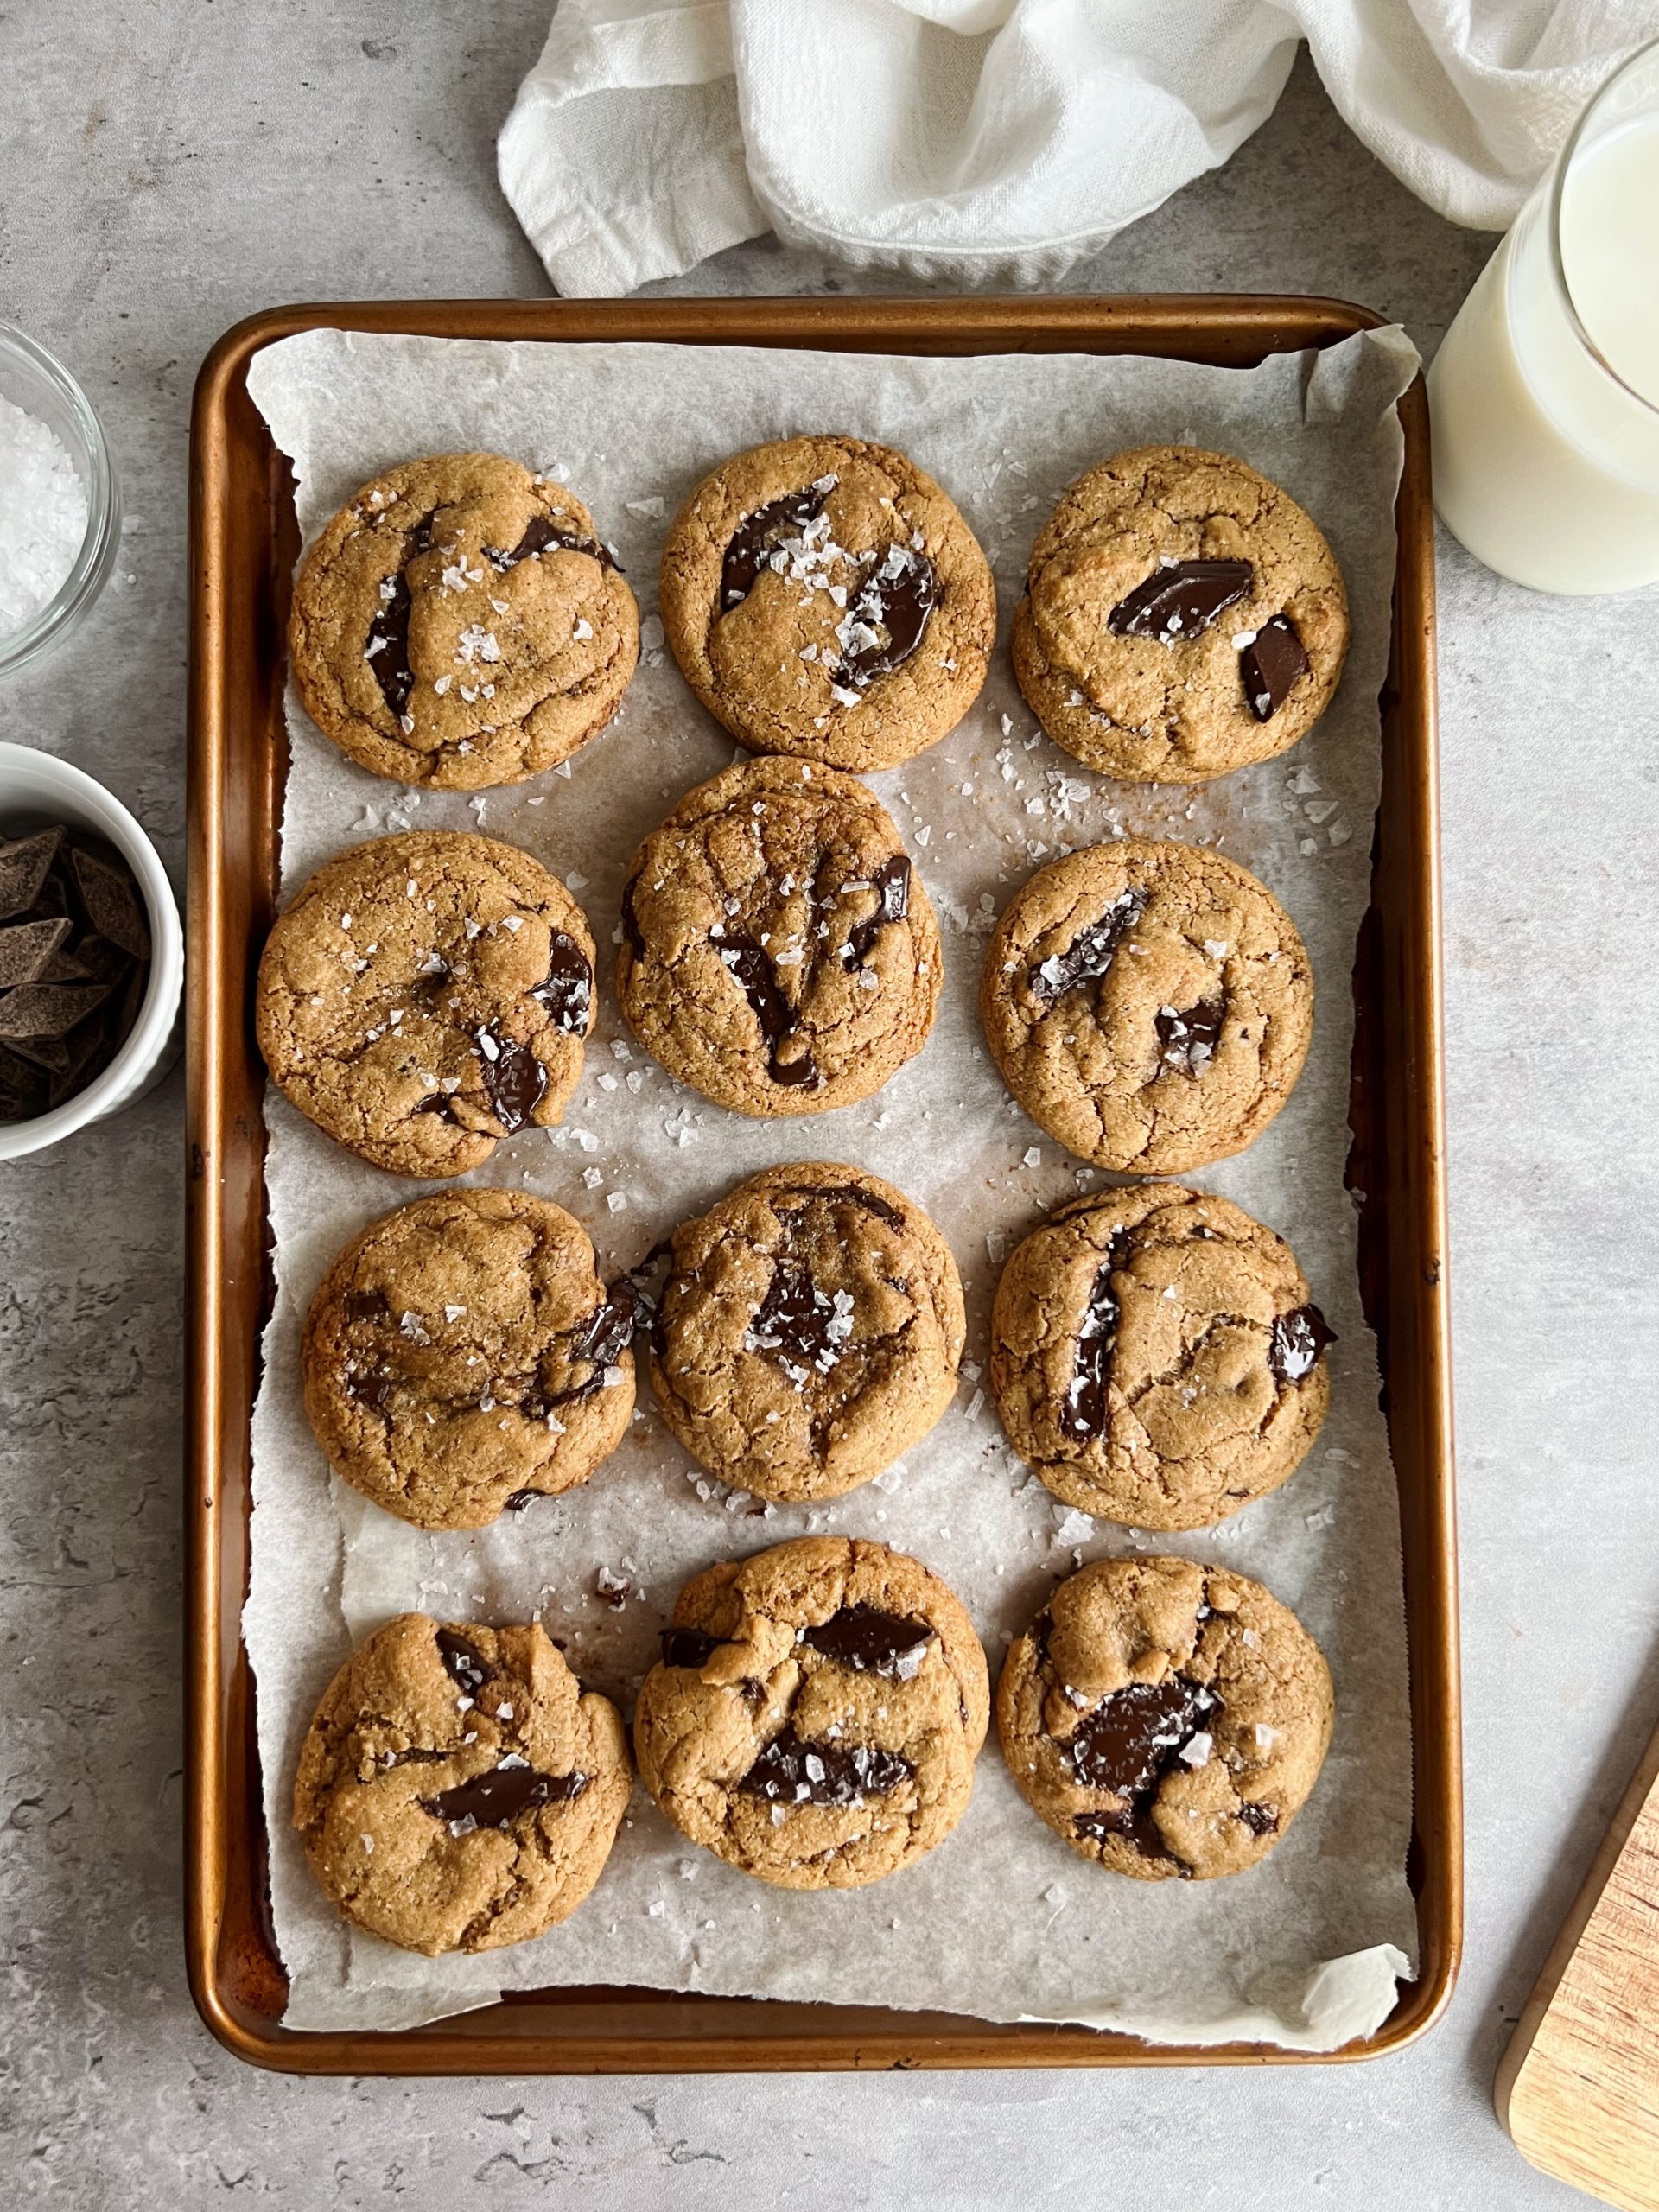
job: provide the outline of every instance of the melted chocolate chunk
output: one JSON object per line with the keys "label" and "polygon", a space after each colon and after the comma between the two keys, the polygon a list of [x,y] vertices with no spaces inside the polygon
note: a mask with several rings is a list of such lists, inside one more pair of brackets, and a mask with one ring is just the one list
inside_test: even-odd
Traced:
{"label": "melted chocolate chunk", "polygon": [[714,940],[723,961],[746,993],[769,1047],[768,1072],[773,1081],[785,1087],[816,1086],[819,1074],[810,1048],[788,1063],[779,1059],[781,1047],[795,1033],[793,1014],[778,982],[775,967],[768,951],[750,936],[729,933],[722,939]]}
{"label": "melted chocolate chunk", "polygon": [[818,1198],[831,1203],[844,1203],[855,1205],[901,1232],[906,1224],[898,1210],[874,1194],[852,1185],[831,1186],[789,1185],[778,1195]]}
{"label": "melted chocolate chunk", "polygon": [[1082,1719],[1059,1748],[1080,1784],[1128,1797],[1152,1792],[1220,1700],[1209,1689],[1175,1674],[1157,1683],[1133,1682],[1109,1696]]}
{"label": "melted chocolate chunk", "polygon": [[345,1318],[350,1322],[378,1322],[389,1318],[390,1307],[382,1292],[355,1289],[347,1293],[343,1301]]}
{"label": "melted chocolate chunk", "polygon": [[1079,1329],[1073,1376],[1061,1414],[1060,1425],[1065,1433],[1081,1440],[1093,1440],[1104,1433],[1108,1418],[1108,1390],[1120,1309],[1110,1283],[1113,1272],[1122,1264],[1122,1232],[1114,1236],[1096,1275]]}
{"label": "melted chocolate chunk", "polygon": [[517,1514],[524,1511],[537,1498],[547,1494],[532,1489],[521,1489],[510,1494],[505,1501],[505,1510]]}
{"label": "melted chocolate chunk", "polygon": [[549,549],[570,550],[594,558],[604,568],[616,569],[620,567],[607,548],[595,540],[563,530],[544,515],[533,516],[517,545],[508,552],[486,545],[482,550],[497,570],[505,572],[525,559],[533,558]]}
{"label": "melted chocolate chunk", "polygon": [[867,1604],[842,1608],[827,1621],[806,1630],[800,1641],[842,1666],[899,1681],[912,1681],[919,1672],[934,1631],[929,1623],[918,1618],[898,1616]]}
{"label": "melted chocolate chunk", "polygon": [[1169,645],[1203,634],[1224,610],[1245,596],[1253,587],[1254,571],[1249,561],[1195,559],[1159,567],[1109,612],[1109,626],[1115,634],[1153,638]]}
{"label": "melted chocolate chunk", "polygon": [[1136,925],[1149,904],[1147,892],[1130,887],[1119,894],[1103,915],[1084,929],[1063,953],[1046,957],[1030,971],[1029,988],[1033,996],[1045,1002],[1058,999],[1084,982],[1103,977],[1109,969],[1122,938]]}
{"label": "melted chocolate chunk", "polygon": [[722,563],[719,612],[725,613],[745,600],[785,539],[798,535],[821,514],[834,479],[827,479],[768,502],[745,517],[727,547]]}
{"label": "melted chocolate chunk", "polygon": [[435,1639],[442,1661],[448,1673],[467,1695],[474,1696],[492,1675],[490,1665],[478,1648],[468,1639],[451,1628],[440,1626],[435,1631]]}
{"label": "melted chocolate chunk", "polygon": [[918,648],[942,594],[938,572],[925,555],[906,546],[894,546],[864,575],[852,598],[836,632],[842,649],[833,680],[861,691],[902,664]]}
{"label": "melted chocolate chunk", "polygon": [[1272,717],[1310,664],[1300,636],[1287,614],[1276,613],[1261,626],[1251,643],[1238,654],[1241,681],[1250,712],[1258,721],[1265,722]]}
{"label": "melted chocolate chunk", "polygon": [[493,1115],[510,1135],[527,1126],[546,1088],[548,1072],[529,1046],[498,1036],[486,1027],[478,1032],[483,1080]]}
{"label": "melted chocolate chunk", "polygon": [[849,965],[862,966],[883,927],[907,918],[912,869],[907,857],[901,853],[884,862],[871,879],[879,897],[874,913],[857,925],[849,935],[843,956]]}
{"label": "melted chocolate chunk", "polygon": [[370,660],[385,700],[393,715],[401,720],[416,681],[409,664],[409,632],[411,603],[406,573],[410,560],[430,548],[433,513],[429,513],[416,524],[405,540],[402,565],[382,588],[382,606],[370,628],[365,644],[365,658]]}
{"label": "melted chocolate chunk", "polygon": [[670,1628],[660,1632],[662,1662],[671,1667],[700,1669],[721,1643],[721,1639],[704,1630],[690,1628]]}
{"label": "melted chocolate chunk", "polygon": [[504,1828],[526,1810],[577,1796],[592,1778],[578,1770],[557,1777],[543,1774],[523,1762],[500,1764],[422,1802],[423,1810],[448,1823]]}
{"label": "melted chocolate chunk", "polygon": [[385,1408],[397,1378],[383,1363],[372,1370],[353,1369],[348,1372],[346,1383],[346,1393],[353,1401],[378,1410]]}
{"label": "melted chocolate chunk", "polygon": [[787,1728],[764,1748],[747,1774],[736,1783],[738,1793],[777,1803],[842,1808],[861,1804],[867,1797],[889,1796],[915,1773],[912,1764],[902,1756],[879,1747],[829,1740],[803,1741]]}
{"label": "melted chocolate chunk", "polygon": [[1286,1384],[1300,1381],[1312,1370],[1325,1348],[1338,1339],[1319,1308],[1311,1303],[1274,1319],[1269,1338],[1269,1367],[1277,1379]]}
{"label": "melted chocolate chunk", "polygon": [[805,1262],[787,1254],[776,1258],[767,1291],[745,1336],[745,1348],[774,1354],[786,1371],[814,1369],[825,1373],[837,1363],[840,1345],[851,1332],[851,1311],[842,1313],[814,1284]]}
{"label": "melted chocolate chunk", "polygon": [[1270,1803],[1245,1801],[1237,1807],[1236,1816],[1252,1833],[1259,1836],[1275,1833],[1280,1824],[1279,1808]]}
{"label": "melted chocolate chunk", "polygon": [[634,905],[634,897],[637,878],[630,878],[622,893],[620,917],[626,939],[636,959],[643,958],[646,950],[645,942],[639,927]]}
{"label": "melted chocolate chunk", "polygon": [[550,935],[548,975],[528,994],[546,1007],[556,1028],[585,1037],[592,1009],[593,970],[583,951],[566,933],[555,930]]}
{"label": "melted chocolate chunk", "polygon": [[1154,1018],[1161,1058],[1166,1065],[1196,1075],[1203,1072],[1209,1064],[1222,1031],[1225,1013],[1225,1000],[1219,999],[1201,1003],[1180,1012],[1168,1006],[1160,1009]]}
{"label": "melted chocolate chunk", "polygon": [[637,1321],[636,1294],[632,1284],[626,1275],[609,1287],[605,1303],[598,1307],[570,1348],[571,1361],[590,1363],[592,1373],[582,1382],[537,1402],[537,1411],[543,1415],[548,1409],[583,1399],[604,1387],[605,1375],[631,1343]]}

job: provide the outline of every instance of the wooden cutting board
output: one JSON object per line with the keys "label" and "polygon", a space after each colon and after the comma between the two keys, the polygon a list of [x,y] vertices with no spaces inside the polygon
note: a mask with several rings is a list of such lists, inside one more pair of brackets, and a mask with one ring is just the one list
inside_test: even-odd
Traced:
{"label": "wooden cutting board", "polygon": [[1524,2011],[1498,2072],[1494,2093],[1498,2116],[1525,2157],[1539,2169],[1629,2212],[1659,2212],[1659,1738],[1658,1732],[1648,1747]]}

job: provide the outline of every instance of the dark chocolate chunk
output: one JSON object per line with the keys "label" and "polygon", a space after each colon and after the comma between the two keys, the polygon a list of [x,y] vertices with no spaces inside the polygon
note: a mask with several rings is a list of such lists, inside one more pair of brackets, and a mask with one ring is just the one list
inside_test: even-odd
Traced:
{"label": "dark chocolate chunk", "polygon": [[744,518],[727,546],[722,563],[719,613],[725,613],[747,597],[765,567],[785,565],[780,552],[785,540],[798,534],[821,514],[834,479],[826,479],[763,505]]}
{"label": "dark chocolate chunk", "polygon": [[1044,1001],[1054,1001],[1086,982],[1106,975],[1123,937],[1138,923],[1148,905],[1148,893],[1133,887],[1121,893],[1102,917],[1084,928],[1062,953],[1047,956],[1031,970],[1028,985],[1034,997]]}
{"label": "dark chocolate chunk", "polygon": [[499,1765],[422,1802],[423,1810],[451,1824],[504,1828],[526,1810],[576,1797],[591,1779],[579,1770],[556,1777],[543,1774],[520,1761]]}
{"label": "dark chocolate chunk", "polygon": [[510,1135],[528,1125],[547,1085],[547,1071],[529,1046],[499,1035],[486,1027],[478,1031],[483,1079],[494,1116]]}
{"label": "dark chocolate chunk", "polygon": [[435,1632],[435,1639],[442,1663],[449,1675],[465,1694],[474,1698],[493,1671],[482,1654],[472,1642],[453,1628],[440,1626]]}
{"label": "dark chocolate chunk", "polygon": [[832,1204],[843,1203],[855,1205],[900,1231],[906,1228],[904,1218],[897,1209],[875,1194],[853,1185],[825,1186],[790,1185],[778,1193],[779,1197],[790,1196],[822,1199]]}
{"label": "dark chocolate chunk", "polygon": [[40,980],[73,928],[67,915],[0,926],[0,990]]}
{"label": "dark chocolate chunk", "polygon": [[1254,581],[1253,565],[1247,561],[1194,559],[1160,566],[1109,612],[1109,626],[1115,634],[1153,638],[1169,644],[1201,635],[1223,612],[1249,594]]}
{"label": "dark chocolate chunk", "polygon": [[606,1301],[597,1308],[569,1349],[571,1363],[589,1363],[590,1373],[582,1382],[552,1395],[533,1407],[529,1403],[520,1408],[528,1416],[583,1399],[602,1388],[607,1370],[616,1364],[632,1340],[637,1323],[637,1298],[633,1284],[624,1275],[609,1287]]}
{"label": "dark chocolate chunk", "polygon": [[769,952],[750,936],[730,934],[714,941],[721,958],[746,993],[769,1048],[768,1071],[773,1081],[785,1087],[816,1086],[819,1074],[810,1047],[788,1062],[780,1058],[781,1047],[795,1034],[793,1014],[778,982],[776,970]]}
{"label": "dark chocolate chunk", "polygon": [[918,1618],[898,1616],[867,1604],[842,1608],[827,1621],[807,1629],[800,1640],[809,1647],[850,1669],[900,1681],[912,1681],[920,1671],[929,1643],[935,1633],[929,1623]]}
{"label": "dark chocolate chunk", "polygon": [[72,1065],[70,1046],[63,1037],[33,1036],[14,1038],[11,1041],[14,1051],[55,1076],[67,1075]]}
{"label": "dark chocolate chunk", "polygon": [[565,932],[556,930],[550,935],[548,976],[529,993],[547,1008],[558,1029],[585,1037],[592,1007],[593,970],[583,951]]}
{"label": "dark chocolate chunk", "polygon": [[1300,636],[1287,615],[1281,613],[1273,616],[1258,629],[1252,642],[1239,652],[1240,679],[1250,712],[1259,722],[1269,720],[1310,665]]}
{"label": "dark chocolate chunk", "polygon": [[416,681],[409,664],[409,632],[412,603],[405,571],[410,560],[430,548],[432,514],[429,513],[416,524],[405,540],[403,561],[396,573],[381,584],[381,607],[371,626],[365,643],[365,656],[373,668],[382,695],[392,714],[401,720]]}
{"label": "dark chocolate chunk", "polygon": [[1210,1063],[1222,1031],[1225,1013],[1225,1000],[1217,998],[1180,1011],[1167,1006],[1160,1008],[1154,1018],[1161,1058],[1165,1065],[1195,1075],[1202,1073]]}
{"label": "dark chocolate chunk", "polygon": [[1059,1418],[1065,1433],[1084,1441],[1101,1436],[1108,1425],[1108,1390],[1120,1309],[1111,1285],[1112,1272],[1122,1264],[1122,1234],[1116,1235],[1098,1270],[1079,1329],[1073,1377]]}
{"label": "dark chocolate chunk", "polygon": [[620,917],[625,937],[627,944],[636,959],[643,958],[646,950],[645,942],[639,927],[634,904],[634,896],[637,877],[629,878],[622,893]]}
{"label": "dark chocolate chunk", "polygon": [[700,1669],[723,1640],[704,1630],[692,1628],[671,1628],[659,1632],[663,1664],[672,1667]]}
{"label": "dark chocolate chunk", "polygon": [[1271,1803],[1245,1801],[1237,1807],[1236,1817],[1257,1836],[1275,1833],[1280,1824],[1279,1807]]}
{"label": "dark chocolate chunk", "polygon": [[352,1289],[344,1298],[343,1306],[346,1319],[354,1322],[380,1322],[389,1318],[390,1307],[385,1294],[378,1290]]}
{"label": "dark chocolate chunk", "polygon": [[505,572],[523,561],[535,557],[550,548],[580,552],[597,560],[603,568],[616,569],[620,567],[607,548],[593,538],[585,537],[561,529],[545,515],[533,516],[516,547],[505,551],[486,545],[482,550],[498,571]]}
{"label": "dark chocolate chunk", "polygon": [[1153,1790],[1220,1700],[1211,1689],[1173,1674],[1156,1683],[1132,1682],[1110,1695],[1082,1719],[1060,1746],[1079,1783],[1127,1797]]}
{"label": "dark chocolate chunk", "polygon": [[804,1380],[806,1369],[827,1373],[840,1358],[839,1346],[851,1332],[851,1311],[843,1313],[817,1287],[804,1261],[785,1253],[775,1258],[770,1284],[745,1336],[745,1349],[770,1352],[793,1378]]}
{"label": "dark chocolate chunk", "polygon": [[547,1494],[531,1489],[521,1489],[510,1494],[505,1501],[505,1510],[515,1513],[521,1513],[537,1498]]}
{"label": "dark chocolate chunk", "polygon": [[1283,1315],[1274,1317],[1269,1338],[1269,1367],[1280,1382],[1287,1384],[1300,1381],[1313,1370],[1325,1346],[1338,1340],[1318,1306],[1310,1303]]}
{"label": "dark chocolate chunk", "polygon": [[861,578],[836,632],[842,652],[832,680],[861,691],[904,663],[918,648],[942,594],[938,573],[926,555],[896,544]]}
{"label": "dark chocolate chunk", "polygon": [[[112,982],[129,972],[132,965],[131,957],[97,932],[90,932],[73,944],[73,957],[86,975],[97,981]],[[48,980],[71,980],[54,976]]]}
{"label": "dark chocolate chunk", "polygon": [[62,1037],[99,1006],[109,995],[108,985],[25,984],[0,995],[0,1036],[19,1043],[22,1039]]}
{"label": "dark chocolate chunk", "polygon": [[889,1796],[914,1774],[913,1765],[900,1755],[879,1747],[829,1740],[803,1741],[787,1728],[766,1746],[736,1787],[740,1794],[774,1802],[842,1808],[861,1804],[867,1797]]}
{"label": "dark chocolate chunk", "polygon": [[136,958],[147,961],[150,956],[150,940],[145,912],[130,871],[123,864],[114,865],[78,845],[71,845],[69,857],[89,921],[96,932]]}
{"label": "dark chocolate chunk", "polygon": [[346,1380],[346,1394],[355,1402],[379,1410],[385,1407],[397,1378],[384,1362],[365,1367],[348,1365]]}
{"label": "dark chocolate chunk", "polygon": [[[66,832],[59,825],[9,842],[0,842],[0,920],[28,913],[39,901],[50,869],[57,857]],[[54,911],[63,912],[61,903]]]}
{"label": "dark chocolate chunk", "polygon": [[844,956],[849,965],[861,966],[873,948],[881,928],[907,917],[912,870],[908,858],[900,853],[882,863],[871,880],[879,898],[874,913],[855,925],[848,939]]}

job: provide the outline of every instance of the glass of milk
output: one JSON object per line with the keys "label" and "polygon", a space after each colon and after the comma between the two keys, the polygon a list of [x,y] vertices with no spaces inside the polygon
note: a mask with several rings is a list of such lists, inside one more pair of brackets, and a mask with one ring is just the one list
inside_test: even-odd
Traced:
{"label": "glass of milk", "polygon": [[1569,594],[1614,593],[1659,582],[1659,41],[1628,60],[1596,96],[1461,307],[1429,372],[1435,502],[1441,518],[1471,551],[1501,575],[1535,589]]}

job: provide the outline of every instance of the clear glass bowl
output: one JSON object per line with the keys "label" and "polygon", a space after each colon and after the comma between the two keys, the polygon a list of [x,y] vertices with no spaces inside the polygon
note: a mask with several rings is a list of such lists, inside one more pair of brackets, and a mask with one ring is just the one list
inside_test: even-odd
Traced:
{"label": "clear glass bowl", "polygon": [[56,593],[27,624],[0,638],[0,676],[24,665],[65,637],[86,614],[107,581],[119,543],[121,515],[118,486],[108,446],[95,413],[76,380],[50,353],[14,325],[0,320],[0,396],[48,425],[63,442],[86,488],[88,511],[86,533],[73,565]]}

